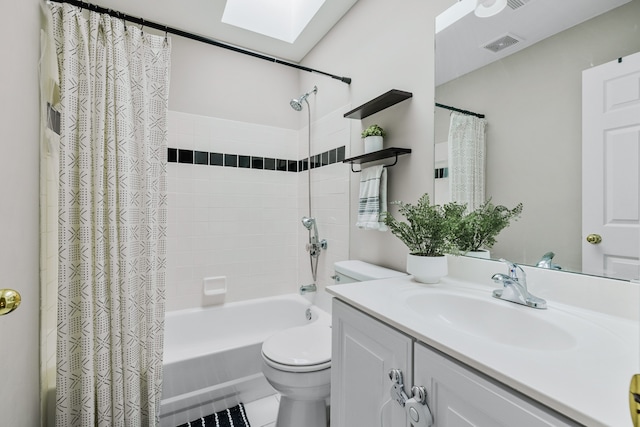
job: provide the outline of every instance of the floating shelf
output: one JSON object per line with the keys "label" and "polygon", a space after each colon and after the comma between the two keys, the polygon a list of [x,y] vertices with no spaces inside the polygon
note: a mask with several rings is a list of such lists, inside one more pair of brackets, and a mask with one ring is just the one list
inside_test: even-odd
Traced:
{"label": "floating shelf", "polygon": [[357,119],[362,119],[412,97],[413,93],[395,89],[393,89],[364,104],[344,114],[344,118]]}
{"label": "floating shelf", "polygon": [[411,153],[412,149],[404,148],[391,147],[386,149],[381,150],[353,157],[343,160],[343,163],[350,163],[352,172],[360,172],[353,169],[353,164],[361,164],[389,158],[395,157],[395,162],[384,167],[389,167],[394,166],[397,162],[398,156]]}

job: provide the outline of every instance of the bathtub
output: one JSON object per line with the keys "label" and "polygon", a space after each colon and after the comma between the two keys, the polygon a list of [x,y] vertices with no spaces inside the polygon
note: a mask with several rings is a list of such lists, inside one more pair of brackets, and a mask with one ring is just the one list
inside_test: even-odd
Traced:
{"label": "bathtub", "polygon": [[[249,402],[276,393],[261,373],[261,346],[263,341],[272,334],[283,329],[315,322],[330,324],[331,319],[328,313],[311,304],[306,298],[296,294],[279,296],[226,304],[218,306],[170,312],[166,314],[163,364],[164,368],[163,390],[160,411],[160,427],[172,427],[235,405],[240,402]],[[306,310],[310,308],[311,320],[307,320]]]}

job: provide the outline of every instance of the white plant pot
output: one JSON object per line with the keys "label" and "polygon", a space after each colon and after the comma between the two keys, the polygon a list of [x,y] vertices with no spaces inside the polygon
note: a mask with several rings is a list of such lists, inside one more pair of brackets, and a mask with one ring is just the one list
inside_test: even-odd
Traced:
{"label": "white plant pot", "polygon": [[479,250],[477,251],[470,251],[465,254],[466,256],[485,259],[490,259],[490,251],[488,250]]}
{"label": "white plant pot", "polygon": [[368,136],[364,138],[364,152],[365,154],[373,152],[383,150],[383,136]]}
{"label": "white plant pot", "polygon": [[447,256],[439,256],[433,257],[423,256],[419,256],[408,254],[407,259],[407,273],[413,275],[416,281],[423,283],[432,284],[438,283],[441,278],[447,276],[448,272]]}

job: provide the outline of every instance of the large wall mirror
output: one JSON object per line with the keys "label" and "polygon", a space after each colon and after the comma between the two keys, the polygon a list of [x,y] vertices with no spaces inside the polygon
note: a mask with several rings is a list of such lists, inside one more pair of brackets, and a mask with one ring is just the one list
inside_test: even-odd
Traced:
{"label": "large wall mirror", "polygon": [[[631,188],[636,190],[624,197],[625,216],[620,222],[631,226],[626,233],[635,248],[635,256],[619,256],[616,268],[604,262],[585,269],[583,263],[585,233],[582,229],[584,201],[591,198],[590,192],[603,192],[589,184],[583,185],[583,159],[582,72],[616,60],[622,61],[640,51],[640,0],[508,0],[507,6],[494,16],[481,18],[473,12],[477,0],[461,0],[445,13],[462,12],[449,23],[436,22],[436,102],[486,115],[486,195],[493,203],[513,207],[520,202],[525,206],[521,218],[500,233],[491,253],[492,258],[504,258],[527,265],[536,265],[545,253],[554,252],[553,263],[566,271],[581,272],[626,280],[639,278],[640,241],[638,194],[638,151],[640,130],[634,130],[626,140],[630,153],[626,163],[614,164],[619,173],[612,185],[623,193]],[[447,144],[450,110],[436,108],[435,134],[436,150],[436,171],[447,167]],[[631,80],[631,86],[617,91],[627,104],[640,106],[640,73]],[[441,173],[442,178],[436,179],[435,203],[448,202],[447,176]],[[601,160],[608,161],[608,152],[602,152]]]}

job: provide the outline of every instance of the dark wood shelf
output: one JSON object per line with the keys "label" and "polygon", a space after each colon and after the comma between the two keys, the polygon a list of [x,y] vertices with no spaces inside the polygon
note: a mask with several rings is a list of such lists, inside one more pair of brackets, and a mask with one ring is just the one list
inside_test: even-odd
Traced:
{"label": "dark wood shelf", "polygon": [[389,167],[395,165],[397,161],[398,156],[411,153],[412,150],[407,148],[402,148],[392,147],[381,150],[345,159],[342,163],[350,163],[353,172],[360,172],[353,169],[353,164],[361,164],[385,159],[395,157],[395,162],[389,165],[385,165],[385,167]]}
{"label": "dark wood shelf", "polygon": [[362,119],[412,97],[413,93],[395,89],[393,89],[364,104],[344,114],[344,118],[357,119]]}

